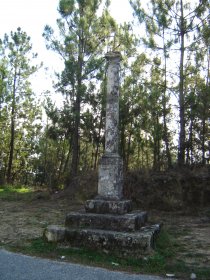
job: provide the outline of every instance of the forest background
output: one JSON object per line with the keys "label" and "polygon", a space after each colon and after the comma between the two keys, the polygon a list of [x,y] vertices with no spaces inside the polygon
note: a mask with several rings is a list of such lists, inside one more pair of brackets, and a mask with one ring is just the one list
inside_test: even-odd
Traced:
{"label": "forest background", "polygon": [[58,5],[59,16],[56,29],[46,25],[43,34],[47,49],[58,54],[63,64],[63,68],[52,75],[49,70],[49,77],[53,84],[53,90],[43,91],[40,97],[32,88],[32,78],[45,63],[37,64],[37,56],[32,47],[31,38],[20,27],[0,39],[0,184],[20,184],[46,186],[53,190],[71,186],[72,182],[82,174],[96,174],[98,162],[104,151],[105,104],[106,96],[106,63],[104,56],[107,51],[120,51],[123,56],[120,73],[120,125],[119,129],[120,153],[124,161],[125,174],[135,171],[139,173],[153,171],[164,172],[176,169],[182,170],[187,167],[192,170],[196,166],[209,168],[210,148],[209,128],[210,122],[209,61],[209,1],[161,0],[142,1],[136,0],[129,0],[134,18],[129,22],[117,23],[110,13],[110,1],[92,0],[59,0]]}

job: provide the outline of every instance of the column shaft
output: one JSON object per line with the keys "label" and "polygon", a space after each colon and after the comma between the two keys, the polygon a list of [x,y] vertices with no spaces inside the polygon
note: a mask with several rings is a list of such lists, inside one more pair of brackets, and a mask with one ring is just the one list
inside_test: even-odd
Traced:
{"label": "column shaft", "polygon": [[118,153],[118,141],[119,109],[119,73],[121,56],[119,52],[114,52],[108,53],[105,56],[108,62],[107,81],[106,115],[105,140],[105,155],[101,159],[99,163],[99,173],[98,192],[98,196],[104,199],[119,200],[123,198],[123,163],[121,158]]}
{"label": "column shaft", "polygon": [[117,53],[109,53],[105,56],[108,62],[107,79],[107,87],[106,110],[106,117],[105,138],[105,153],[113,153],[118,154],[118,140],[119,112],[119,73],[121,56],[120,53],[116,52]]}

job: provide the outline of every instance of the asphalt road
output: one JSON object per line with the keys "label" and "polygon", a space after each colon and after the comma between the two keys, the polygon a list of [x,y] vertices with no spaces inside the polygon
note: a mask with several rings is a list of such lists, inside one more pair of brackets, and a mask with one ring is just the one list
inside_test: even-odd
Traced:
{"label": "asphalt road", "polygon": [[137,280],[163,280],[164,278],[154,276],[138,275],[131,274],[120,272],[115,272],[100,268],[90,267],[82,265],[55,261],[33,257],[27,256],[20,254],[12,253],[2,249],[0,249],[0,280],[72,280]]}

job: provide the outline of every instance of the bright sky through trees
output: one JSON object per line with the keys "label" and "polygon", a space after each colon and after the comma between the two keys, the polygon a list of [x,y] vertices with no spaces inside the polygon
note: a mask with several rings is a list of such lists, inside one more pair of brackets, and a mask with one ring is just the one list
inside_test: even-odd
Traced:
{"label": "bright sky through trees", "polygon": [[[33,44],[33,51],[38,53],[39,62],[41,60],[44,64],[44,68],[37,73],[32,82],[34,91],[38,94],[46,90],[50,90],[53,77],[49,75],[55,71],[62,70],[62,64],[56,54],[46,49],[44,39],[42,35],[46,23],[56,29],[56,20],[59,16],[57,9],[59,0],[1,0],[0,5],[0,38],[2,38],[6,32],[8,35],[11,31],[15,31],[19,27],[29,35]],[[119,22],[129,21],[132,15],[132,11],[128,0],[111,0],[111,15]],[[49,70],[45,71],[46,66]]]}
{"label": "bright sky through trees", "polygon": [[[208,0],[144,0],[37,0],[0,0],[0,37],[1,41],[0,90],[0,127],[2,131],[0,139],[0,182],[27,184],[25,183],[45,184],[51,188],[67,185],[82,170],[89,171],[97,168],[98,160],[104,152],[104,142],[106,82],[105,53],[110,50],[119,50],[123,57],[120,74],[120,123],[119,127],[120,151],[124,161],[125,170],[142,169],[166,170],[174,165],[207,164],[209,159],[209,115],[210,101],[208,91],[209,57]],[[111,2],[108,13],[98,4],[106,1]],[[34,66],[39,65],[43,62],[43,67],[36,73]]]}

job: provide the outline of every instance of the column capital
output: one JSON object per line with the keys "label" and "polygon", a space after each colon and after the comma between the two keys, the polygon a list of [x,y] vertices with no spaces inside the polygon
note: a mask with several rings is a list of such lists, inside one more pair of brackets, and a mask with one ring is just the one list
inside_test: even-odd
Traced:
{"label": "column capital", "polygon": [[122,60],[122,56],[120,52],[116,51],[114,52],[109,52],[105,54],[105,58],[109,61],[111,60],[118,59],[119,61]]}

